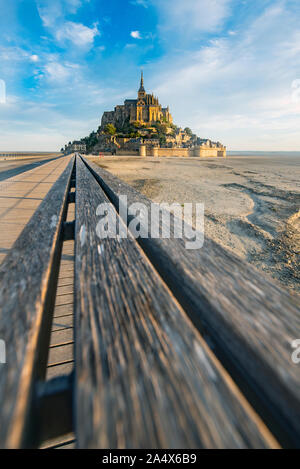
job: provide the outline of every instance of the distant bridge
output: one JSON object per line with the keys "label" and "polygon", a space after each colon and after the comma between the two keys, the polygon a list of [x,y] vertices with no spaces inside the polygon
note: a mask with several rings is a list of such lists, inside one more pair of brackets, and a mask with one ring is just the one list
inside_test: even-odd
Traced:
{"label": "distant bridge", "polygon": [[59,152],[0,152],[0,158],[9,158],[28,157],[39,157],[55,155],[59,155],[61,153]]}

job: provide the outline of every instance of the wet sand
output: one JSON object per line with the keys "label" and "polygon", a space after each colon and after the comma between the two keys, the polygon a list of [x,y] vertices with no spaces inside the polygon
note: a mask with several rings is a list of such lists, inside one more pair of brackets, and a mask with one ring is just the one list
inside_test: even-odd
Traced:
{"label": "wet sand", "polygon": [[270,276],[291,292],[300,292],[300,269],[299,264],[300,242],[300,158],[295,156],[273,156],[230,156],[225,159],[173,158],[105,157],[94,161],[140,191],[155,202],[160,203],[164,202],[169,203],[200,202],[205,204],[205,234]]}

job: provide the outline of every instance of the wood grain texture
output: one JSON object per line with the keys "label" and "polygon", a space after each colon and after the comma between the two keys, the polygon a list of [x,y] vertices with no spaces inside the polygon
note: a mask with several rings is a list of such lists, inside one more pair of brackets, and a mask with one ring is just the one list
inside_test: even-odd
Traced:
{"label": "wood grain texture", "polygon": [[[292,362],[292,341],[300,337],[300,302],[298,296],[291,296],[250,265],[224,249],[216,243],[206,237],[203,248],[196,251],[189,251],[185,249],[184,239],[138,239],[139,243],[194,323],[207,337],[220,358],[234,373],[243,389],[249,391],[285,443],[292,446],[300,446],[300,367]],[[151,202],[144,196],[108,172],[89,161],[85,160],[113,203],[118,207],[120,195],[127,195],[129,205],[135,202],[142,202],[150,209]]]}
{"label": "wood grain texture", "polygon": [[6,342],[6,364],[0,364],[0,394],[1,398],[0,415],[0,447],[9,448],[15,448],[26,446],[32,437],[32,421],[29,417],[33,406],[34,382],[38,379],[43,379],[45,374],[53,306],[55,298],[56,280],[60,250],[62,242],[61,230],[66,208],[67,197],[74,160],[73,158],[57,181],[52,187],[37,210],[24,229],[0,267],[0,338]]}
{"label": "wood grain texture", "polygon": [[[109,202],[98,184],[81,160],[76,158],[76,169],[75,286],[75,430],[79,448],[254,448],[276,447],[276,442],[246,401],[199,334],[133,238],[121,239],[100,239],[95,231],[100,217],[95,214],[100,203]],[[111,217],[115,213],[111,205]]]}

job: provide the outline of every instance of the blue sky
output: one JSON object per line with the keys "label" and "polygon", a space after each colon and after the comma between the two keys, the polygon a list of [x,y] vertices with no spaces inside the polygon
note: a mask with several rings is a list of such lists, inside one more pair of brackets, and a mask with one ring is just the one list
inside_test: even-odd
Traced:
{"label": "blue sky", "polygon": [[146,91],[155,92],[164,106],[169,105],[177,125],[191,127],[199,136],[221,141],[233,150],[300,150],[300,0],[8,0],[0,0],[0,150],[57,150],[66,142],[86,135],[98,127],[103,111],[110,110],[125,99],[135,97],[138,86],[140,69],[144,70]]}

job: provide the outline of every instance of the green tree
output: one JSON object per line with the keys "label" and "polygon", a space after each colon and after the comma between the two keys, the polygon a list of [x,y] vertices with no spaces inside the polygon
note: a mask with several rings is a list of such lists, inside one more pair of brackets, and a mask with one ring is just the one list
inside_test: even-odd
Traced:
{"label": "green tree", "polygon": [[162,147],[166,145],[166,136],[162,134],[159,134],[159,136],[160,146]]}
{"label": "green tree", "polygon": [[115,135],[116,133],[116,127],[112,124],[110,123],[106,125],[104,129],[105,133],[109,134],[110,135]]}
{"label": "green tree", "polygon": [[94,130],[89,136],[81,139],[81,142],[85,144],[86,144],[87,148],[87,152],[90,152],[93,148],[98,142],[98,139],[97,134]]}
{"label": "green tree", "polygon": [[168,127],[169,126],[165,123],[161,123],[157,122],[157,123],[153,125],[157,130],[159,134],[166,135]]}
{"label": "green tree", "polygon": [[187,127],[183,130],[185,131],[187,135],[192,136],[193,135],[192,130],[188,127]]}
{"label": "green tree", "polygon": [[138,129],[142,127],[141,123],[137,121],[134,121],[132,124],[134,128]]}

